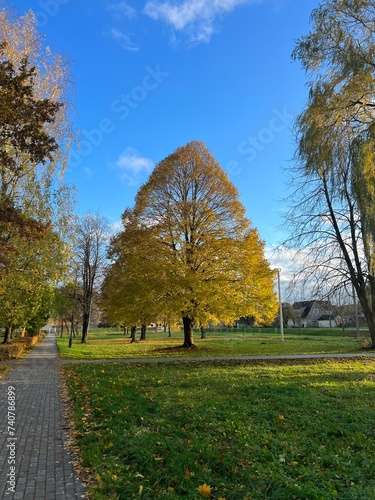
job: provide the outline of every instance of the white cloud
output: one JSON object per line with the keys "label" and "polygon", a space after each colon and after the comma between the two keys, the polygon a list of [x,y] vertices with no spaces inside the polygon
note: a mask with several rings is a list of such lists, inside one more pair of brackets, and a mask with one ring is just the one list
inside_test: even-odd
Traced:
{"label": "white cloud", "polygon": [[[292,284],[294,276],[303,269],[304,265],[305,254],[303,251],[295,249],[290,249],[283,247],[272,246],[270,247],[266,247],[265,252],[265,256],[269,263],[272,269],[279,269],[280,274],[281,294],[283,301],[289,301],[293,302],[297,300],[295,296],[296,292]],[[277,289],[277,282],[275,279],[275,289]]]}
{"label": "white cloud", "polygon": [[119,233],[123,229],[122,220],[118,220],[110,224],[110,231],[112,235],[115,235]]}
{"label": "white cloud", "polygon": [[122,1],[121,2],[108,4],[107,9],[115,15],[121,17],[125,17],[129,19],[134,19],[137,15],[137,11],[133,7],[129,6],[126,2]]}
{"label": "white cloud", "polygon": [[146,4],[143,12],[154,20],[161,20],[168,24],[176,31],[186,31],[191,41],[201,42],[202,41],[208,42],[215,31],[214,23],[216,18],[222,14],[231,12],[237,7],[247,4],[260,2],[263,0],[184,0],[177,5],[175,2],[167,1],[161,3],[154,0],[149,0]]}
{"label": "white cloud", "polygon": [[131,147],[127,147],[125,151],[120,155],[116,162],[116,167],[121,171],[120,176],[123,181],[127,184],[132,186],[136,185],[137,178],[143,173],[150,173],[154,167],[154,163],[151,159],[141,156],[137,150]]}
{"label": "white cloud", "polygon": [[130,35],[119,30],[115,28],[113,28],[108,32],[106,34],[112,37],[123,49],[128,51],[135,52],[139,51],[139,46],[131,39],[131,35]]}

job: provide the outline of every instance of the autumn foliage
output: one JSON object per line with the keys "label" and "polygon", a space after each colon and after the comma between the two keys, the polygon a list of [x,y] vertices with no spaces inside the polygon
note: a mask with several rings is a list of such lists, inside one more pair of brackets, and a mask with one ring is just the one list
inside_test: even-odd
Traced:
{"label": "autumn foliage", "polygon": [[103,300],[109,316],[115,321],[130,324],[150,322],[163,318],[178,318],[184,324],[184,347],[193,346],[192,326],[221,322],[230,323],[243,316],[252,316],[257,323],[271,323],[276,313],[277,303],[273,288],[273,273],[264,257],[264,245],[255,229],[251,227],[237,190],[203,143],[195,141],[180,148],[157,165],[146,183],[140,189],[136,197],[134,209],[125,210],[123,218],[123,230],[111,242],[110,255],[112,262],[107,274],[103,289]]}

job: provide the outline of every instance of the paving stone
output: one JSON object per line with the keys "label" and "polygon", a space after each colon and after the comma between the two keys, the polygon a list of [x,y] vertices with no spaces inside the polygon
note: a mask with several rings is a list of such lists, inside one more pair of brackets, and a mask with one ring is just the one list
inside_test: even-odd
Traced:
{"label": "paving stone", "polygon": [[[76,476],[71,462],[72,458],[64,448],[65,432],[68,427],[63,418],[60,390],[60,376],[58,368],[57,351],[55,336],[51,333],[25,357],[21,361],[9,362],[14,367],[0,382],[0,498],[12,500],[55,500],[60,499],[69,500],[84,498],[85,490],[83,485]],[[15,411],[8,411],[9,402],[8,388],[14,388],[15,396]],[[14,492],[10,491],[12,484],[8,481],[15,481]]]}

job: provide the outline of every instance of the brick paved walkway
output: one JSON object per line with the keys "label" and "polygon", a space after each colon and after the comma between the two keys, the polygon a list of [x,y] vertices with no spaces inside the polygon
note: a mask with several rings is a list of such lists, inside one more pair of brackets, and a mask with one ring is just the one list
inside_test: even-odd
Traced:
{"label": "brick paved walkway", "polygon": [[[14,368],[0,382],[0,498],[19,500],[63,500],[83,498],[85,493],[83,485],[76,478],[70,462],[72,458],[64,448],[63,443],[65,439],[59,376],[55,335],[51,333],[24,358],[14,364]],[[12,424],[13,416],[7,411],[12,395],[10,389],[8,398],[8,389],[13,386],[16,398],[14,413],[15,417],[14,436],[11,435],[13,428]],[[14,492],[11,491],[13,485],[15,480]]]}

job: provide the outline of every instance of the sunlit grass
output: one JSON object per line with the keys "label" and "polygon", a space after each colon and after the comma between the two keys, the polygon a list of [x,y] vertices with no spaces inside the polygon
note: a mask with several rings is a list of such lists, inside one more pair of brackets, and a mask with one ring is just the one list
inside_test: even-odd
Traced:
{"label": "sunlit grass", "polygon": [[92,481],[89,490],[93,499],[207,498],[232,500],[339,499],[375,499],[375,397],[375,359],[365,358],[360,361],[328,360],[262,362],[226,362],[143,364],[68,365],[64,368],[74,411],[77,434],[84,467],[89,471]]}
{"label": "sunlit grass", "polygon": [[172,338],[161,332],[152,332],[147,334],[147,340],[131,344],[130,339],[119,332],[110,331],[106,332],[98,331],[90,332],[88,344],[81,344],[79,338],[73,340],[73,346],[68,348],[68,337],[58,338],[58,348],[61,357],[69,359],[109,359],[163,357],[211,356],[272,355],[303,354],[347,353],[360,351],[362,343],[352,332],[342,336],[340,329],[315,329],[298,331],[298,329],[290,329],[285,331],[285,341],[281,342],[280,333],[272,329],[255,329],[247,333],[233,331],[225,332],[207,332],[206,340],[201,340],[198,331],[195,337],[195,349],[179,349],[184,340],[181,332],[174,333]]}

